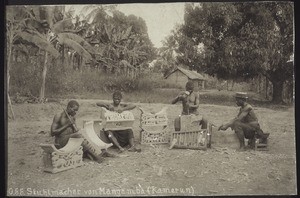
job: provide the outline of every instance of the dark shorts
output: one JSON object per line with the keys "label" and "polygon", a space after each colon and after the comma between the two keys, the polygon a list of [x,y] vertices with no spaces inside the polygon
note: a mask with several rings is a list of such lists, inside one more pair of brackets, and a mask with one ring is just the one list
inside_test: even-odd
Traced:
{"label": "dark shorts", "polygon": [[244,135],[246,139],[250,139],[254,138],[256,131],[260,129],[260,127],[258,123],[257,122],[245,123],[239,121],[235,121],[232,127],[232,128],[236,133],[242,131],[243,131]]}
{"label": "dark shorts", "polygon": [[[133,135],[133,131],[130,129],[126,129],[128,130],[112,131],[111,131],[117,140],[121,147],[127,146],[129,143],[129,139],[133,138],[134,137]],[[109,131],[105,131],[105,133],[108,137],[109,134]]]}

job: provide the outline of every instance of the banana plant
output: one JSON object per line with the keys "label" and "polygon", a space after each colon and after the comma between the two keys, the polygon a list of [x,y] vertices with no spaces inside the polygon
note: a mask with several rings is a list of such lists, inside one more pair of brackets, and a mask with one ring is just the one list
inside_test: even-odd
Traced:
{"label": "banana plant", "polygon": [[[135,72],[137,67],[146,60],[149,55],[145,47],[148,44],[142,43],[145,39],[139,29],[143,29],[140,24],[141,23],[140,19],[136,18],[131,19],[131,20],[122,13],[113,9],[110,9],[106,7],[99,7],[96,6],[92,7],[85,7],[84,11],[93,10],[83,19],[90,22],[90,29],[96,33],[90,36],[89,40],[95,40],[99,43],[96,48],[99,53],[97,53],[97,59],[104,67],[109,69],[112,72],[120,70],[120,67],[124,68],[128,71],[131,70]],[[131,72],[126,72],[123,74],[128,74]]]}
{"label": "banana plant", "polygon": [[48,58],[49,54],[57,57],[58,49],[54,54],[52,51],[48,50],[49,47],[55,45],[53,44],[58,44],[62,46],[66,46],[72,49],[82,57],[88,60],[92,59],[92,55],[90,55],[95,53],[94,48],[86,41],[81,37],[73,32],[74,28],[71,18],[63,18],[63,14],[64,6],[47,6],[43,7],[33,7],[32,11],[34,14],[36,22],[45,23],[46,21],[46,27],[44,32],[40,35],[46,43],[51,45],[46,45],[40,48],[45,50],[45,54],[43,70],[42,75],[42,81],[39,98],[42,101],[45,97],[45,87],[47,70]]}

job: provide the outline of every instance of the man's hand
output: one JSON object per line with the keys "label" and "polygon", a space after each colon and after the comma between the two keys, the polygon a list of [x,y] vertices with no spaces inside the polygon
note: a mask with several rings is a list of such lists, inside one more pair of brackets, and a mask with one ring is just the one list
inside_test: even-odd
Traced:
{"label": "man's hand", "polygon": [[73,122],[68,119],[66,123],[68,126],[73,126]]}
{"label": "man's hand", "polygon": [[[74,118],[70,117],[71,118],[69,119],[67,120],[66,124],[68,127],[72,127],[74,130],[74,132],[78,132],[79,130],[76,125],[75,120],[74,122]],[[72,121],[70,120],[71,119],[72,119]]]}
{"label": "man's hand", "polygon": [[109,104],[107,108],[109,111],[114,111],[114,106],[110,104]]}
{"label": "man's hand", "polygon": [[185,92],[183,93],[182,93],[177,96],[179,100],[183,100],[188,96]]}
{"label": "man's hand", "polygon": [[218,127],[218,131],[221,130],[227,130],[228,127],[227,127],[222,124],[222,125]]}
{"label": "man's hand", "polygon": [[118,114],[119,113],[122,113],[123,111],[123,109],[117,109]]}

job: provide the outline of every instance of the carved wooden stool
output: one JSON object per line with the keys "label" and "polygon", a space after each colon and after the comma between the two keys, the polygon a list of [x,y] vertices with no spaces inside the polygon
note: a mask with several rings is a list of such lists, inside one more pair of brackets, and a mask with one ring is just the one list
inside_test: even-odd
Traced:
{"label": "carved wooden stool", "polygon": [[[86,146],[90,149],[92,149],[94,153],[100,154],[102,149],[106,149],[105,150],[113,145],[112,143],[108,143],[107,139],[102,139],[104,138],[99,137],[95,131],[94,126],[96,124],[101,124],[102,122],[102,120],[92,120],[88,121],[83,121],[83,130],[81,130],[81,133],[84,138],[84,142]],[[98,129],[101,128],[100,126]],[[99,132],[100,134],[100,129]],[[104,135],[103,137],[105,137]],[[103,131],[102,132],[103,134]]]}
{"label": "carved wooden stool", "polygon": [[54,145],[55,144],[40,144],[40,145],[43,150],[43,157],[44,171],[46,172],[55,173],[70,169],[75,168],[79,166],[82,166],[83,164],[82,158],[83,154],[82,146],[81,145],[83,141],[83,138],[70,138],[67,144],[62,148],[61,149],[57,149]]}
{"label": "carved wooden stool", "polygon": [[121,113],[120,113],[109,111],[105,108],[101,107],[104,111],[104,112],[101,116],[101,117],[103,121],[102,126],[103,124],[103,128],[105,131],[110,130],[114,131],[115,130],[121,130],[132,129],[132,128],[134,121],[135,120],[133,115],[132,112],[128,111],[124,111]]}
{"label": "carved wooden stool", "polygon": [[140,137],[141,144],[151,144],[168,143],[169,141],[169,135],[168,120],[166,111],[167,107],[164,107],[162,110],[156,113],[152,113],[146,112],[141,108],[139,108],[142,112],[140,120],[140,128],[142,129]]}

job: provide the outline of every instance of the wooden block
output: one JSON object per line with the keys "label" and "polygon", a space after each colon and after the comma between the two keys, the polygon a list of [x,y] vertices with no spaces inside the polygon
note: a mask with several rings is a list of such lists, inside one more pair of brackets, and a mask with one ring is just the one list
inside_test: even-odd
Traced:
{"label": "wooden block", "polygon": [[83,153],[81,143],[82,145],[83,139],[84,138],[70,138],[66,146],[60,149],[56,149],[56,147],[52,144],[40,144],[40,145],[43,150],[43,157],[44,171],[46,172],[55,173],[59,172],[78,167],[83,165],[82,157]]}

